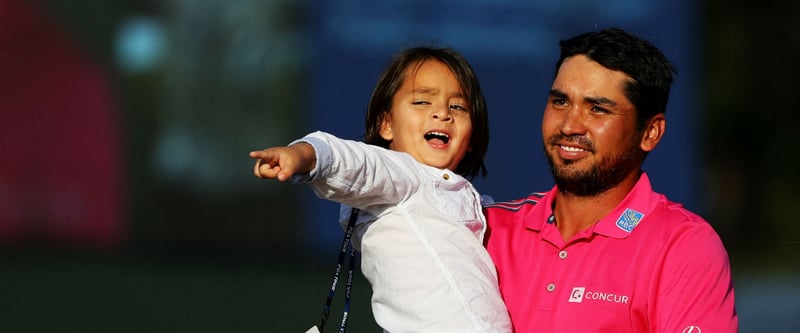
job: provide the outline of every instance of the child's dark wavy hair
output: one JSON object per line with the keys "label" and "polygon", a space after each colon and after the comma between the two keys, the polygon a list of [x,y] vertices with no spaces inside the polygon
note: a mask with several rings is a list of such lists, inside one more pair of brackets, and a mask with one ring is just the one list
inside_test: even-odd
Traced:
{"label": "child's dark wavy hair", "polygon": [[381,124],[385,116],[390,112],[393,98],[408,73],[413,73],[426,61],[433,60],[438,61],[448,66],[460,84],[463,92],[469,104],[469,109],[472,126],[472,134],[470,140],[470,149],[454,171],[468,179],[472,179],[479,174],[486,178],[487,172],[483,160],[488,149],[489,139],[489,127],[486,103],[476,75],[467,61],[459,53],[449,48],[416,47],[405,50],[394,57],[381,75],[372,93],[368,107],[365,123],[366,127],[365,143],[372,144],[389,149],[390,142],[382,138],[380,134]]}

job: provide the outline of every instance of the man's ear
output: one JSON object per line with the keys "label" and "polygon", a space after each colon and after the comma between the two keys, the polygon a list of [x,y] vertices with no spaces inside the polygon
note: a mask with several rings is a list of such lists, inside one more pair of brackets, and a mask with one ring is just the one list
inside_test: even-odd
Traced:
{"label": "man's ear", "polygon": [[391,125],[391,113],[389,112],[385,112],[384,115],[381,120],[380,131],[380,135],[384,140],[388,141],[392,141],[393,137],[393,135]]}
{"label": "man's ear", "polygon": [[659,113],[652,117],[648,122],[644,129],[642,138],[640,146],[643,151],[648,152],[654,150],[657,145],[663,137],[665,131],[666,121],[665,117],[663,113]]}

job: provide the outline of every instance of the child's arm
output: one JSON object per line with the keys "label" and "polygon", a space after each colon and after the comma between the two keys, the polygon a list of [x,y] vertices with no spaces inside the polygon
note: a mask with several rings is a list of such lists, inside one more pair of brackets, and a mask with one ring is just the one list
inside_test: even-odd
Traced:
{"label": "child's arm", "polygon": [[323,132],[314,132],[294,142],[287,147],[275,147],[262,151],[250,152],[251,157],[258,160],[254,169],[255,177],[276,179],[309,185],[318,197],[361,209],[367,211],[366,207],[380,205],[395,205],[405,200],[418,190],[422,181],[430,171],[410,155],[355,141],[342,139]]}
{"label": "child's arm", "polygon": [[251,151],[248,156],[257,160],[254,167],[254,174],[257,178],[264,179],[264,178],[273,179],[277,178],[280,182],[288,179],[296,173],[302,174],[307,173],[314,169],[316,162],[316,156],[314,148],[309,143],[299,143],[284,147],[274,147],[259,151]]}

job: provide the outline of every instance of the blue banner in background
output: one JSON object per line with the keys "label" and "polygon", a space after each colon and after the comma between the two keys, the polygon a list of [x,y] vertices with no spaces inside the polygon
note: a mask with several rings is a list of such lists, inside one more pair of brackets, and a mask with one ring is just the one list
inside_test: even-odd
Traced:
{"label": "blue banner in background", "polygon": [[[703,145],[696,141],[698,113],[704,111],[694,94],[695,62],[699,57],[694,46],[695,10],[690,1],[642,1],[628,0],[549,2],[495,1],[358,1],[312,1],[308,3],[311,44],[310,95],[304,108],[309,111],[300,127],[304,132],[323,130],[344,138],[359,140],[363,138],[366,107],[379,74],[394,54],[407,47],[425,45],[452,47],[465,56],[477,72],[489,109],[491,140],[486,160],[489,176],[474,180],[478,190],[499,200],[516,199],[534,191],[546,191],[553,185],[542,147],[540,123],[558,55],[558,41],[579,33],[611,27],[620,27],[642,36],[664,51],[677,67],[679,72],[672,91],[667,113],[668,125],[666,135],[655,152],[650,154],[644,168],[650,175],[656,190],[702,214],[701,185],[696,179],[703,162],[698,155]],[[342,231],[337,222],[339,205],[314,197],[309,191],[303,205],[309,207],[304,213],[302,237],[313,251],[332,251],[341,239]]]}

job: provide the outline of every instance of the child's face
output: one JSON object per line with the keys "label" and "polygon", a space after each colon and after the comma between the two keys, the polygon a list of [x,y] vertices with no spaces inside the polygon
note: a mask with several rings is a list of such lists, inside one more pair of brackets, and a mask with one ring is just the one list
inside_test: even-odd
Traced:
{"label": "child's face", "polygon": [[389,149],[408,153],[421,163],[443,169],[455,170],[469,149],[472,127],[469,106],[458,81],[448,67],[439,61],[425,61],[414,73],[415,66],[407,68],[405,78],[393,98],[390,112],[385,117],[381,125],[381,137],[391,142]]}

